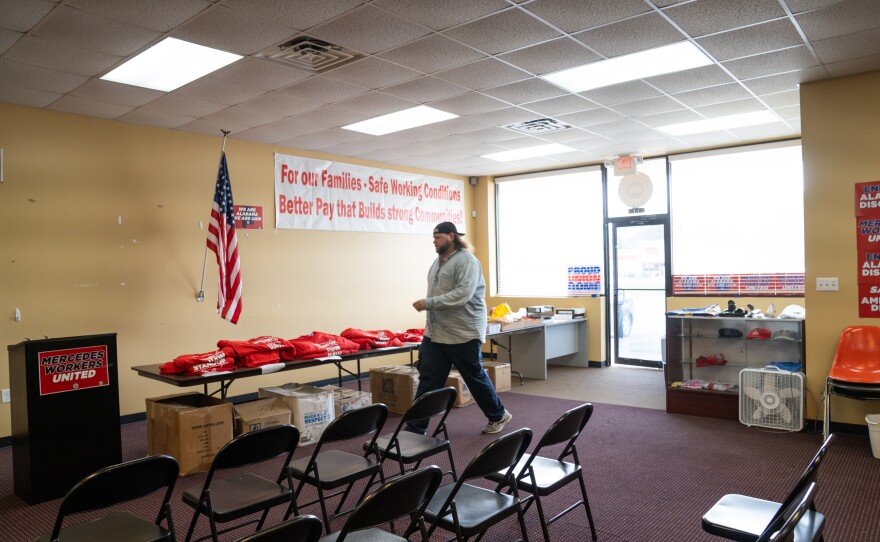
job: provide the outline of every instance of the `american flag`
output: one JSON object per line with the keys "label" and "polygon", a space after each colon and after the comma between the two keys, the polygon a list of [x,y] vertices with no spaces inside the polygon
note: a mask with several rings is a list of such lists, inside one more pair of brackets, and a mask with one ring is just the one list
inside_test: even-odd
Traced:
{"label": "american flag", "polygon": [[219,287],[217,309],[221,317],[235,324],[240,316],[242,288],[240,270],[240,262],[233,210],[234,206],[225,152],[222,151],[208,231],[207,245],[216,255],[219,271]]}

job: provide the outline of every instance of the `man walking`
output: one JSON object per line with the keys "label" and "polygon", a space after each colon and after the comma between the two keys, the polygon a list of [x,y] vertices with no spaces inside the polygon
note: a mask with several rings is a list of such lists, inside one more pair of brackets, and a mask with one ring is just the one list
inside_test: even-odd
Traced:
{"label": "man walking", "polygon": [[[482,351],[487,321],[485,301],[485,284],[480,263],[474,255],[470,246],[452,222],[442,222],[433,229],[434,246],[438,256],[429,270],[427,297],[412,303],[416,311],[427,311],[427,321],[423,340],[419,348],[419,384],[416,396],[444,387],[452,367],[459,371],[476,402],[489,420],[482,433],[499,433],[513,416],[505,409],[481,364]],[[419,420],[410,424],[409,430],[424,434],[429,420]]]}

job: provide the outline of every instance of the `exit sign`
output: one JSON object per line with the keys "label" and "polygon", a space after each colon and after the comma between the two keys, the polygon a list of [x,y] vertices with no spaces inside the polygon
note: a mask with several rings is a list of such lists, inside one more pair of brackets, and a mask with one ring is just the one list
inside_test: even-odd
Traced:
{"label": "exit sign", "polygon": [[622,156],[614,159],[613,163],[614,167],[614,176],[621,176],[636,173],[636,161],[634,157],[630,156]]}

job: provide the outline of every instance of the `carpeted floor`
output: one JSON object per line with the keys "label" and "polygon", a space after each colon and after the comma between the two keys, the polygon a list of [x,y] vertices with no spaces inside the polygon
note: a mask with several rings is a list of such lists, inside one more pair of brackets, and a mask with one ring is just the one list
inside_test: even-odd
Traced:
{"label": "carpeted floor", "polygon": [[[700,516],[724,493],[741,493],[778,501],[795,481],[820,444],[820,436],[812,433],[775,433],[747,427],[735,422],[668,414],[661,410],[596,403],[594,416],[578,442],[599,539],[608,542],[694,542],[719,540],[701,531]],[[880,515],[876,514],[880,495],[880,462],[872,457],[867,437],[842,435],[833,443],[819,476],[818,509],[829,517],[825,537],[830,542],[880,542]],[[29,507],[13,494],[11,448],[0,448],[0,539],[8,542],[29,541],[50,530],[59,500]],[[501,398],[514,417],[507,430],[530,426],[537,438],[557,416],[577,403],[570,400],[507,392]],[[485,420],[476,405],[454,410],[448,421],[459,470],[494,437],[479,434]],[[556,541],[589,540],[586,515],[579,509],[553,525],[550,533]],[[146,454],[146,424],[141,422],[123,425],[124,459],[132,459]],[[193,475],[179,480],[172,503],[181,541],[192,513],[180,500],[180,492],[203,481],[203,475]],[[520,537],[515,521],[509,520],[491,529],[483,540],[506,542]],[[549,510],[559,510],[576,497],[574,485],[547,500]],[[534,508],[527,515],[530,540],[542,540]],[[297,451],[297,457],[312,452],[309,447]],[[278,521],[280,513],[270,515],[270,522]],[[398,418],[391,416],[387,425],[395,424]],[[149,509],[143,504],[135,504],[137,510]],[[206,533],[204,519],[198,532]],[[223,540],[235,540],[235,535],[227,535]],[[445,539],[437,533],[431,540]]]}

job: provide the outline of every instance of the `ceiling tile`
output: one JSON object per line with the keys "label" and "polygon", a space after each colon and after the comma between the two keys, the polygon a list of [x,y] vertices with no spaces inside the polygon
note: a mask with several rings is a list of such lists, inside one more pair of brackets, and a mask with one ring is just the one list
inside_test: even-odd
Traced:
{"label": "ceiling tile", "polygon": [[695,107],[694,110],[708,118],[712,118],[767,110],[757,99],[751,98],[746,99],[708,105],[700,107]]}
{"label": "ceiling tile", "polygon": [[[315,127],[302,121],[302,116],[294,118],[287,118],[233,134],[236,139],[240,139],[262,143],[273,144],[288,140],[312,132],[316,132],[321,130],[325,127]],[[357,115],[356,113],[347,112],[352,115]],[[362,120],[361,117],[356,120]]]}
{"label": "ceiling tile", "polygon": [[774,111],[784,119],[789,120],[796,119],[800,119],[800,109],[799,104],[795,106],[791,106],[774,108]]}
{"label": "ceiling tile", "polygon": [[211,74],[212,78],[219,81],[230,82],[245,86],[249,86],[265,90],[276,90],[307,78],[310,74],[273,61],[250,57],[245,57]]}
{"label": "ceiling tile", "polygon": [[659,91],[642,81],[638,80],[618,84],[600,88],[580,93],[580,95],[599,104],[609,106],[622,103],[641,100],[662,95]]}
{"label": "ceiling tile", "polygon": [[797,135],[800,130],[794,130],[782,122],[767,124],[733,129],[729,130],[741,139],[745,141],[764,139],[774,139],[787,136]]}
{"label": "ceiling tile", "polygon": [[593,125],[610,122],[622,118],[620,114],[605,108],[596,109],[569,114],[559,116],[557,119],[567,124],[579,127],[589,127]]}
{"label": "ceiling tile", "polygon": [[880,28],[864,31],[821,40],[814,43],[814,49],[820,60],[824,63],[832,63],[880,54],[880,41],[878,35]]}
{"label": "ceiling tile", "polygon": [[248,11],[239,11],[218,5],[205,11],[172,32],[172,36],[187,41],[243,55],[255,53],[280,42],[296,34],[295,29],[262,18]]}
{"label": "ceiling tile", "polygon": [[703,67],[647,78],[644,81],[669,94],[713,86],[722,84],[732,82],[733,78],[722,69],[716,65],[709,65]]}
{"label": "ceiling tile", "polygon": [[138,107],[164,95],[165,92],[96,79],[92,79],[74,90],[70,95],[98,102],[103,102],[132,107]]}
{"label": "ceiling tile", "polygon": [[248,130],[249,122],[245,120],[241,120],[237,122],[233,122],[228,118],[207,116],[181,126],[177,129],[182,131],[198,133],[214,136],[222,135],[222,131],[228,131],[234,139],[246,139],[238,136],[239,133]]}
{"label": "ceiling tile", "polygon": [[753,92],[757,95],[769,94],[786,90],[790,90],[798,88],[799,84],[820,79],[826,76],[826,70],[821,67],[814,67],[812,68],[746,80],[742,82]]}
{"label": "ceiling tile", "polygon": [[591,135],[586,132],[582,129],[576,128],[571,128],[564,130],[545,133],[538,136],[542,139],[550,142],[567,144],[568,142],[575,141],[579,141],[583,140],[585,136]]}
{"label": "ceiling tile", "polygon": [[799,90],[790,90],[786,91],[767,95],[761,97],[762,101],[768,106],[775,109],[775,108],[798,105],[800,104],[799,95]]}
{"label": "ceiling tile", "polygon": [[477,19],[500,10],[510,5],[503,0],[481,0],[477,2],[470,0],[432,0],[428,2],[414,2],[410,0],[375,0],[375,5],[404,18],[411,20],[435,30],[441,30]]}
{"label": "ceiling tile", "polygon": [[0,59],[0,80],[22,87],[54,93],[68,93],[89,79],[86,77],[48,69],[37,66],[4,60]]}
{"label": "ceiling tile", "polygon": [[185,22],[213,4],[204,0],[152,0],[148,1],[138,0],[68,0],[67,5],[81,10],[140,27],[161,32],[166,32]]}
{"label": "ceiling tile", "polygon": [[185,124],[192,122],[196,118],[140,108],[138,108],[118,118],[117,120],[137,124],[169,129],[177,128]]}
{"label": "ceiling tile", "polygon": [[598,107],[596,104],[578,95],[566,95],[527,104],[522,107],[534,111],[543,115],[552,116],[592,109]]}
{"label": "ceiling tile", "polygon": [[826,65],[827,70],[832,77],[837,77],[872,71],[880,69],[880,55],[874,55],[865,57]]}
{"label": "ceiling tile", "polygon": [[327,72],[323,76],[355,85],[375,89],[400,83],[416,78],[422,75],[418,72],[374,57],[370,57],[350,64],[345,65]]}
{"label": "ceiling tile", "polygon": [[333,146],[342,143],[346,143],[365,139],[369,137],[364,134],[339,128],[333,128],[300,136],[285,141],[286,145],[291,145],[298,148],[315,150]]}
{"label": "ceiling tile", "polygon": [[295,29],[305,30],[342,14],[362,4],[361,0],[296,0],[295,4],[287,0],[220,0],[222,4],[241,11],[248,11],[267,14],[280,23]]}
{"label": "ceiling tile", "polygon": [[748,57],[741,59],[724,62],[723,64],[732,74],[740,79],[748,79],[817,66],[818,62],[804,45],[787,49]]}
{"label": "ceiling tile", "polygon": [[632,117],[640,117],[646,115],[650,115],[685,109],[684,105],[675,99],[665,96],[661,96],[653,98],[615,105],[613,109],[624,115]]}
{"label": "ceiling tile", "polygon": [[130,25],[76,9],[60,5],[31,35],[54,41],[81,47],[100,52],[123,57],[138,52],[159,39],[160,33]]}
{"label": "ceiling tile", "polygon": [[473,115],[470,115],[469,118],[483,122],[489,125],[498,126],[505,126],[511,124],[528,121],[537,119],[534,113],[518,107],[509,107],[501,109]]}
{"label": "ceiling tile", "polygon": [[525,79],[529,74],[493,58],[489,58],[459,67],[433,74],[439,78],[475,90],[481,90]]}
{"label": "ceiling tile", "polygon": [[681,32],[671,25],[660,15],[656,13],[650,13],[576,34],[572,37],[582,42],[604,57],[614,57],[645,50],[682,41],[686,38]]}
{"label": "ceiling tile", "polygon": [[333,43],[368,53],[376,53],[408,42],[428,34],[428,30],[369,5],[364,5],[324,24],[317,26],[310,30],[310,34]]}
{"label": "ceiling tile", "polygon": [[419,103],[427,103],[442,100],[466,93],[468,89],[431,76],[425,76],[423,77],[392,86],[383,88],[382,92],[410,100]]}
{"label": "ceiling tile", "polygon": [[460,44],[439,34],[434,34],[386,52],[378,56],[384,59],[425,73],[432,73],[462,65],[484,58],[485,55],[471,48]]}
{"label": "ceiling tile", "polygon": [[509,105],[503,102],[476,92],[466,94],[431,104],[432,107],[462,116],[481,113],[507,107]]}
{"label": "ceiling tile", "polygon": [[279,92],[296,96],[308,97],[308,99],[317,101],[327,104],[342,100],[368,92],[369,89],[362,87],[345,83],[331,79],[319,76],[313,76],[313,77],[280,90]]}
{"label": "ceiling tile", "polygon": [[24,36],[16,45],[5,54],[4,58],[24,63],[32,64],[46,68],[90,77],[101,73],[119,62],[121,57],[80,48],[72,45],[55,42],[32,36]]}
{"label": "ceiling tile", "polygon": [[610,123],[606,123],[591,125],[589,128],[590,132],[605,136],[612,136],[619,133],[645,129],[644,125],[632,119],[622,119]]}
{"label": "ceiling tile", "polygon": [[265,93],[263,90],[251,87],[244,86],[228,82],[219,81],[210,77],[206,77],[188,84],[174,91],[176,95],[197,99],[204,99],[212,102],[230,105],[234,105],[261,95]]}
{"label": "ceiling tile", "polygon": [[52,103],[48,108],[57,111],[107,119],[114,119],[134,109],[127,106],[98,102],[69,95],[65,95]]}
{"label": "ceiling tile", "polygon": [[516,48],[529,46],[559,36],[559,32],[517,9],[513,8],[469,23],[450,30],[446,32],[448,36],[490,54],[496,54],[508,51]]}
{"label": "ceiling tile", "polygon": [[26,32],[39,22],[55,8],[58,4],[45,0],[30,0],[26,1],[8,1],[0,2],[0,27],[20,32]]}
{"label": "ceiling tile", "polygon": [[522,134],[510,130],[498,127],[491,127],[480,130],[468,132],[468,136],[489,143],[497,143],[512,139],[519,138]]}
{"label": "ceiling tile", "polygon": [[599,26],[650,11],[650,7],[642,0],[591,0],[587,2],[580,0],[536,0],[525,5],[526,9],[544,20],[566,32],[571,33]]}
{"label": "ceiling tile", "polygon": [[519,104],[541,100],[559,96],[567,93],[563,89],[539,79],[530,79],[485,90],[482,93],[513,104]]}
{"label": "ceiling tile", "polygon": [[689,107],[696,107],[735,100],[744,99],[751,97],[750,93],[738,83],[732,83],[708,88],[674,94],[673,97]]}
{"label": "ceiling tile", "polygon": [[458,117],[431,124],[430,126],[432,130],[446,134],[461,134],[466,133],[470,138],[472,132],[484,130],[491,127],[491,123],[482,122],[471,117]]}
{"label": "ceiling tile", "polygon": [[501,55],[497,58],[537,75],[541,75],[573,67],[584,65],[601,59],[600,56],[590,51],[581,44],[568,37],[563,37]]}
{"label": "ceiling tile", "polygon": [[811,12],[800,14],[795,17],[807,37],[811,42],[875,28],[880,26],[880,3],[875,0],[846,0]]}
{"label": "ceiling tile", "polygon": [[0,83],[0,101],[15,104],[33,107],[44,107],[48,106],[62,96],[62,94],[31,89]]}
{"label": "ceiling tile", "polygon": [[696,37],[741,27],[781,17],[786,15],[778,0],[737,0],[734,7],[729,0],[697,0],[693,2],[681,4],[665,9],[664,13],[668,16],[686,32],[691,36]]}
{"label": "ceiling tile", "polygon": [[653,115],[640,117],[639,121],[649,126],[656,127],[695,121],[704,120],[704,117],[689,109],[675,111]]}
{"label": "ceiling tile", "polygon": [[845,0],[786,0],[786,3],[790,10],[795,14],[800,12],[813,10],[821,8],[844,1]]}
{"label": "ceiling tile", "polygon": [[362,113],[371,117],[399,111],[417,106],[417,103],[381,92],[374,91],[335,103],[335,106],[343,109],[355,111]]}
{"label": "ceiling tile", "polygon": [[287,94],[277,92],[263,95],[237,105],[232,107],[251,113],[257,118],[261,118],[268,119],[263,122],[270,122],[286,116],[294,115],[320,107],[318,103],[306,100]]}
{"label": "ceiling tile", "polygon": [[789,19],[783,18],[777,20],[708,36],[696,41],[711,55],[718,61],[723,61],[805,44],[796,29]]}
{"label": "ceiling tile", "polygon": [[176,93],[167,94],[144,105],[142,109],[147,109],[168,114],[180,116],[190,116],[197,118],[216,112],[229,106],[225,104],[214,103],[209,101],[191,98],[180,95]]}
{"label": "ceiling tile", "polygon": [[11,30],[3,28],[0,28],[0,54],[2,54],[21,38],[24,34]]}

